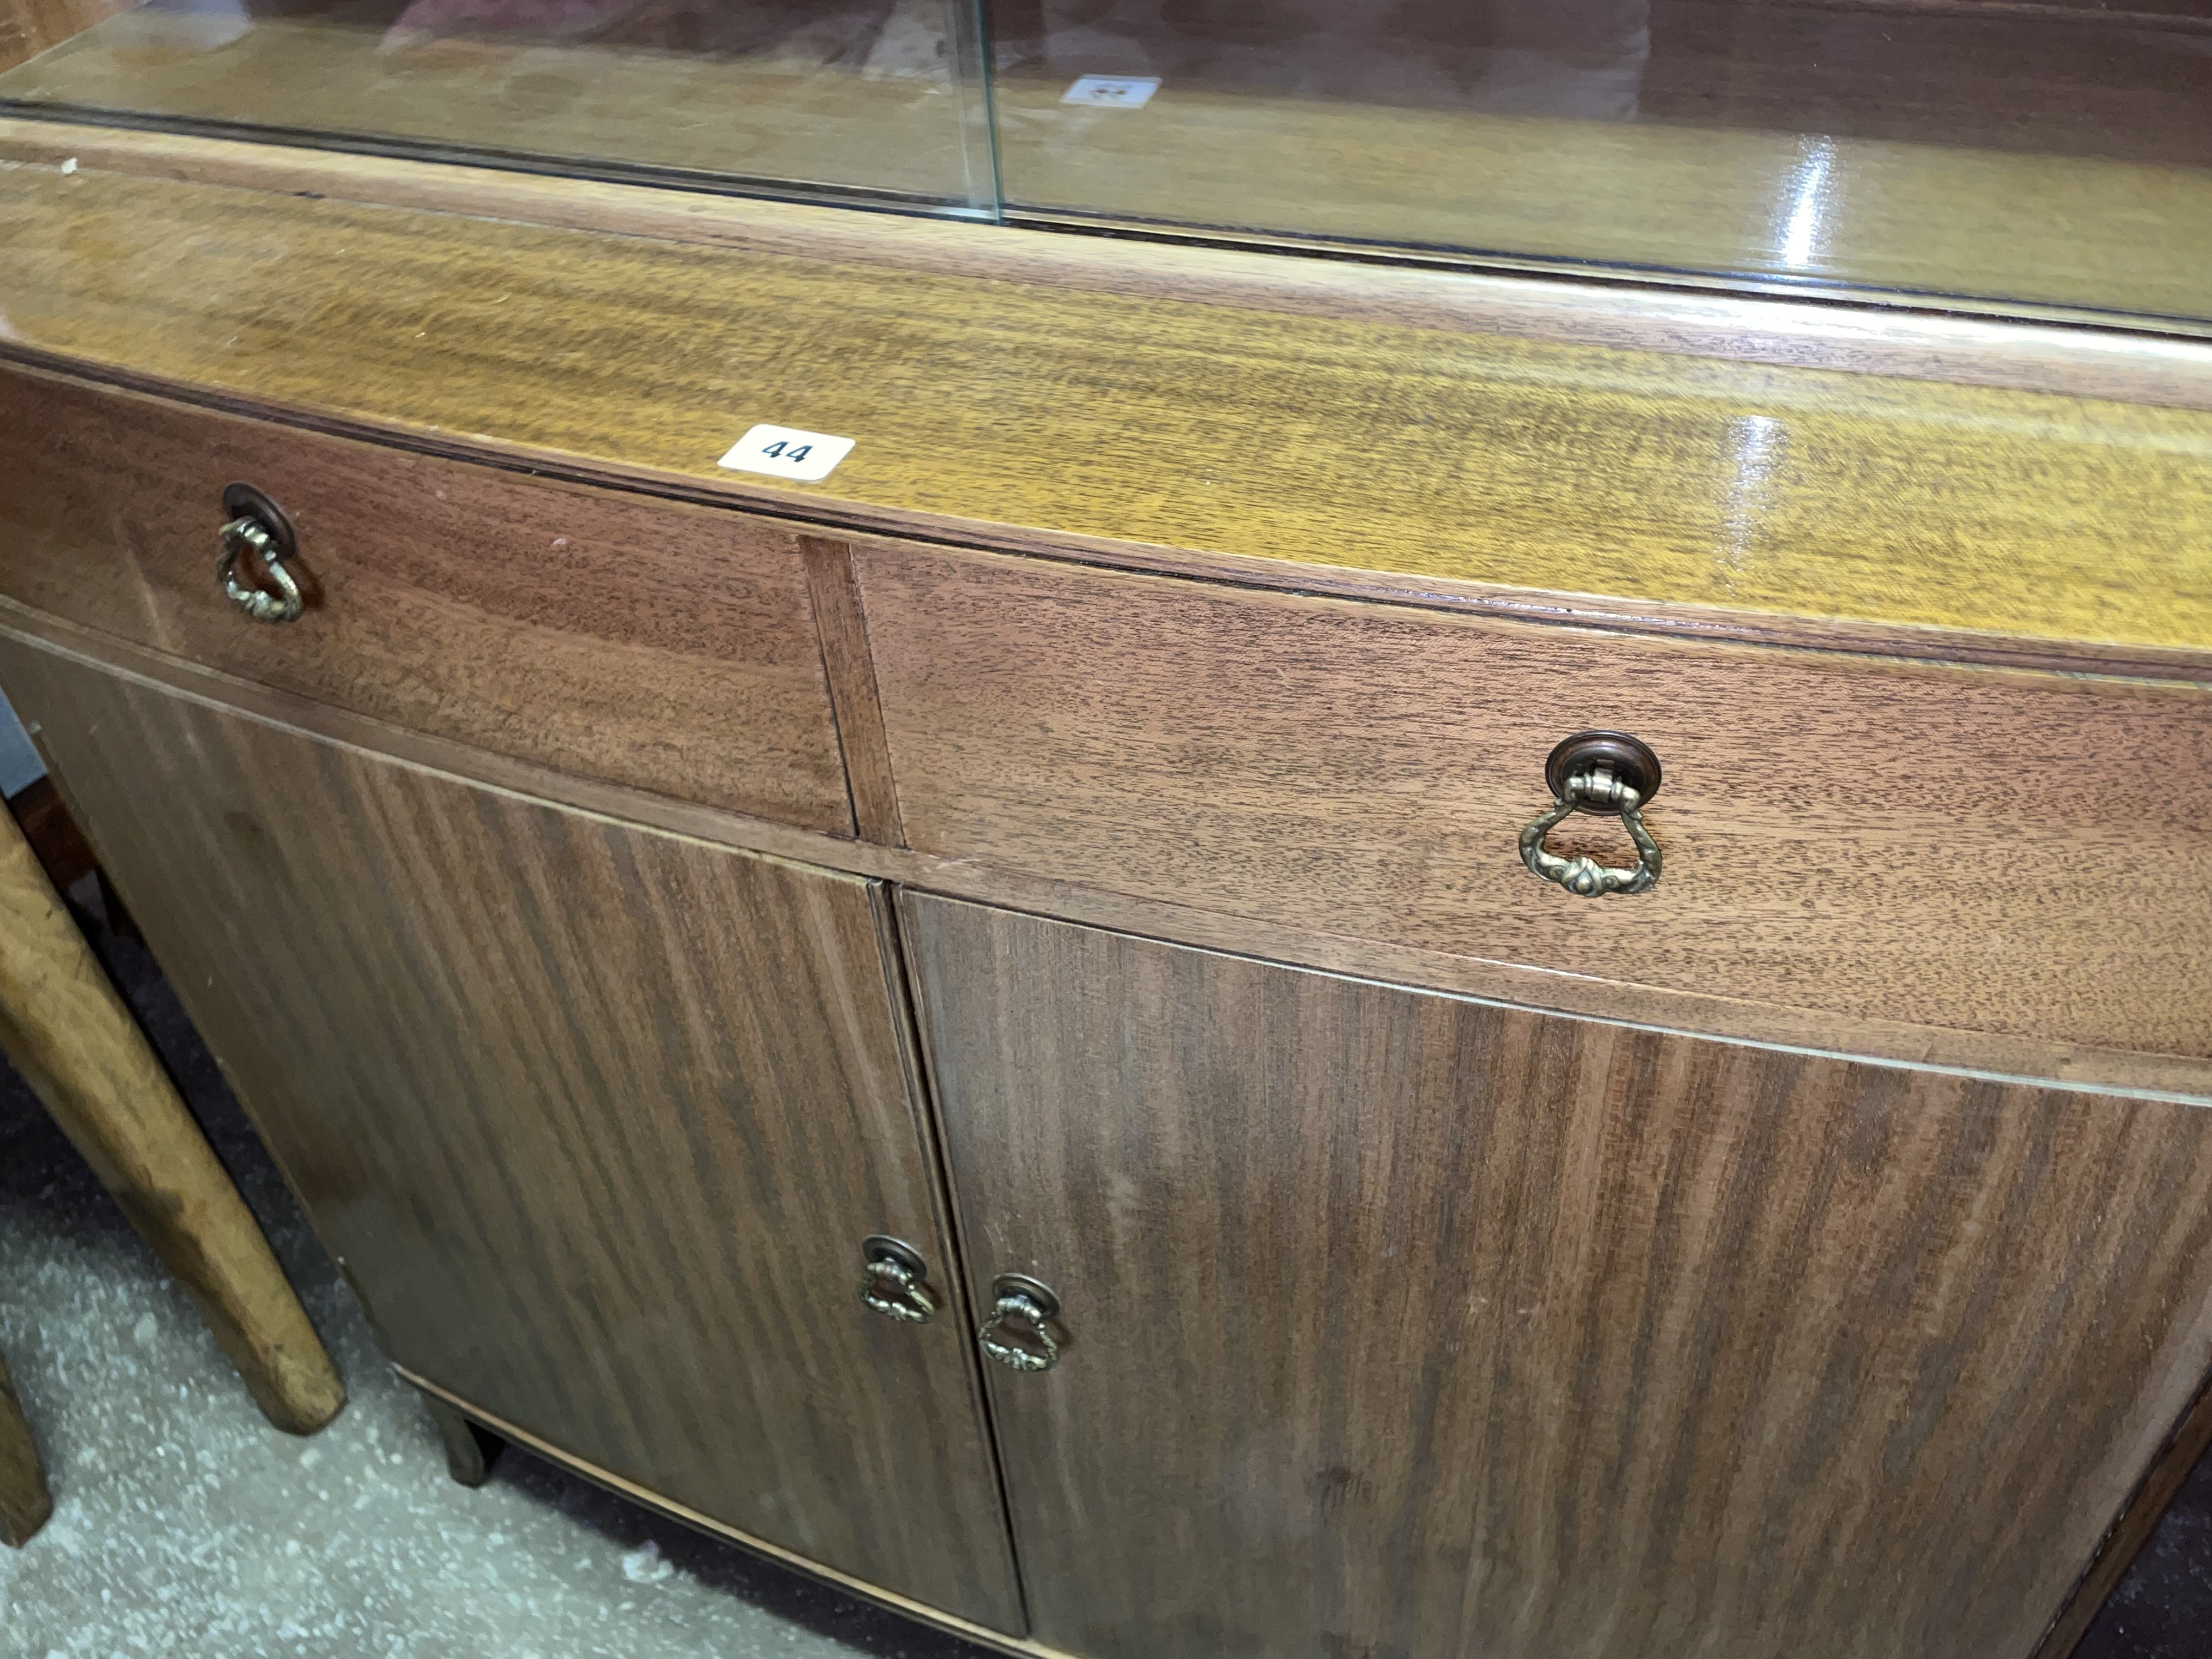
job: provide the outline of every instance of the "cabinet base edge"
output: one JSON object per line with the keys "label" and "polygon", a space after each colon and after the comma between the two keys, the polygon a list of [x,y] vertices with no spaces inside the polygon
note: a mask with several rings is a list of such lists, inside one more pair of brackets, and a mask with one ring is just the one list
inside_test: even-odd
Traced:
{"label": "cabinet base edge", "polygon": [[434,1401],[460,1413],[500,1437],[610,1492],[710,1535],[739,1546],[896,1613],[1004,1654],[1027,1659],[1074,1659],[1064,1651],[980,1626],[876,1586],[670,1500],[575,1455],[395,1363],[392,1370],[403,1381]]}
{"label": "cabinet base edge", "polygon": [[2208,1376],[2180,1417],[2112,1525],[2095,1555],[2030,1659],[2069,1659],[2201,1459],[2212,1450],[2212,1376]]}

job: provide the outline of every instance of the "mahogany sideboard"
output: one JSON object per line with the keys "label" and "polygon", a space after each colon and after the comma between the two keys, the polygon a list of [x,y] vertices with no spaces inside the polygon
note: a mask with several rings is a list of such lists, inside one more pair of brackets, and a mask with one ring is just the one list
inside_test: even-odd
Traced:
{"label": "mahogany sideboard", "polygon": [[[404,1376],[449,1409],[645,1502],[1010,1653],[1101,1659],[2059,1659],[2212,1430],[2212,344],[1692,294],[1579,301],[1571,284],[1084,240],[34,122],[0,127],[0,682]],[[853,436],[832,476],[793,484],[715,464],[757,422]],[[1547,775],[1563,739],[1615,732],[1597,769]]]}

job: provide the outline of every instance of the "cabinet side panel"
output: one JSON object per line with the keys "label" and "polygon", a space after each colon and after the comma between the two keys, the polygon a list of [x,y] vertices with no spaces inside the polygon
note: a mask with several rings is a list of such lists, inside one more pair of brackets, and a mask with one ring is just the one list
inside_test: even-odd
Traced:
{"label": "cabinet side panel", "polygon": [[951,1261],[931,1158],[917,1134],[868,884],[479,789],[10,645],[0,647],[8,692],[39,725],[105,861],[398,1362],[622,1479],[856,1577],[999,1629],[1021,1629],[995,1474],[960,1322],[898,1325],[859,1304],[862,1238],[882,1231],[916,1243],[939,1275]]}
{"label": "cabinet side panel", "polygon": [[917,895],[905,910],[973,1273],[1028,1273],[1059,1293],[1069,1346],[1053,1371],[992,1373],[994,1405],[1036,1638],[1101,1658],[1639,1659],[1684,1653],[1751,1659],[2026,1658],[2204,1372],[2212,1294],[2212,1115],[2198,1109],[1853,1063],[1547,1016],[1269,965]]}

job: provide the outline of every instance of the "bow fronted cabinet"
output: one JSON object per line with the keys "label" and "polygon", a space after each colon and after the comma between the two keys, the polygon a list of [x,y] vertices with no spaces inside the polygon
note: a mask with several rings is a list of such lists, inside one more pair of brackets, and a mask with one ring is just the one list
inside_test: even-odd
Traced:
{"label": "bow fronted cabinet", "polygon": [[[55,124],[0,127],[0,684],[404,1376],[450,1410],[650,1504],[1010,1653],[1092,1659],[2057,1659],[2212,1425],[2212,351],[2197,341],[1902,310],[1875,327],[1809,299],[1588,295],[1574,284],[969,225]],[[761,425],[791,429],[785,475],[725,461]],[[828,472],[795,448],[849,438]]]}

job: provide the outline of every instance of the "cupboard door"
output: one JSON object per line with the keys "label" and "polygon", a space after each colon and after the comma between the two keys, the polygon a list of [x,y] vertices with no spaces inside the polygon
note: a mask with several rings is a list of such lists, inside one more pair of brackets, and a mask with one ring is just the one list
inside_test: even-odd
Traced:
{"label": "cupboard door", "polygon": [[901,1324],[861,1306],[862,1239],[883,1231],[919,1249],[941,1294],[951,1291],[952,1257],[883,945],[884,896],[874,884],[552,808],[237,715],[15,646],[0,653],[8,692],[37,724],[93,838],[173,980],[365,1303],[392,1358],[428,1381],[625,1480],[838,1571],[1002,1630],[1021,1623],[970,1345],[955,1298],[933,1323]]}
{"label": "cupboard door", "polygon": [[2212,1309],[2212,1115],[2200,1107],[1875,1066],[1563,1018],[1253,962],[911,894],[901,900],[975,1297],[1000,1273],[1032,1274],[1058,1294],[1066,1346],[1048,1372],[987,1369],[1035,1638],[1099,1659],[1634,1659],[1698,1653],[1741,1659],[2027,1658],[2206,1368]]}

